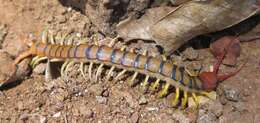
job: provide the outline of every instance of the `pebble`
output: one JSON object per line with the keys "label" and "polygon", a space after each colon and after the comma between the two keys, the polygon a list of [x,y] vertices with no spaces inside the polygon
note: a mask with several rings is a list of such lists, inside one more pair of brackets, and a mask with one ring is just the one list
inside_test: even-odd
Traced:
{"label": "pebble", "polygon": [[184,59],[193,60],[194,60],[198,59],[199,55],[199,53],[197,51],[192,48],[187,48],[183,53]]}
{"label": "pebble", "polygon": [[100,96],[96,96],[96,99],[99,104],[106,104],[107,102],[107,98],[105,97]]}
{"label": "pebble", "polygon": [[182,123],[190,123],[190,121],[188,117],[184,115],[183,111],[178,110],[172,114],[172,116],[177,122]]}
{"label": "pebble", "polygon": [[215,113],[213,114],[217,117],[220,117],[223,113],[223,106],[220,102],[216,100],[216,101],[213,102],[209,104],[209,110],[213,113]]}
{"label": "pebble", "polygon": [[54,114],[53,117],[57,118],[61,116],[61,112],[58,112]]}
{"label": "pebble", "polygon": [[139,105],[147,104],[148,101],[147,100],[145,96],[142,96],[140,97],[138,103],[139,101]]}
{"label": "pebble", "polygon": [[138,112],[136,112],[132,114],[130,119],[131,121],[131,123],[138,123],[139,117],[139,116]]}
{"label": "pebble", "polygon": [[2,44],[4,39],[7,34],[7,26],[3,24],[0,24],[0,46]]}
{"label": "pebble", "polygon": [[240,96],[240,94],[238,90],[230,88],[224,88],[224,93],[226,98],[230,101],[238,102],[240,98],[239,94]]}
{"label": "pebble", "polygon": [[159,108],[157,107],[146,107],[146,110],[151,111],[159,111]]}
{"label": "pebble", "polygon": [[46,64],[42,64],[44,63],[38,65],[33,69],[33,73],[40,75],[44,74],[46,68]]}
{"label": "pebble", "polygon": [[102,85],[98,84],[94,84],[96,85],[92,85],[89,89],[90,92],[92,93],[96,96],[101,96],[104,91],[104,87],[103,89]]}
{"label": "pebble", "polygon": [[199,123],[215,123],[216,122],[217,118],[212,112],[208,112],[202,109],[199,109],[198,117],[196,122]]}

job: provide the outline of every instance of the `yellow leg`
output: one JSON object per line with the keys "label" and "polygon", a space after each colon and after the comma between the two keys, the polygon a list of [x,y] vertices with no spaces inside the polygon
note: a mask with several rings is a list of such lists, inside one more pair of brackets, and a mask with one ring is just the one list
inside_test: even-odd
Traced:
{"label": "yellow leg", "polygon": [[175,96],[174,100],[172,104],[174,105],[172,106],[176,106],[178,103],[179,102],[180,90],[181,89],[177,88],[175,90]]}
{"label": "yellow leg", "polygon": [[181,103],[182,107],[182,108],[186,108],[185,107],[187,103],[188,97],[188,92],[184,91],[184,96],[182,100],[182,105]]}
{"label": "yellow leg", "polygon": [[161,91],[160,91],[158,96],[161,97],[165,96],[168,92],[168,91],[170,84],[166,83],[163,87]]}
{"label": "yellow leg", "polygon": [[192,92],[192,96],[196,105],[197,108],[199,105],[199,99],[194,92],[193,94]]}
{"label": "yellow leg", "polygon": [[155,91],[155,90],[159,85],[160,79],[157,79],[154,83],[151,88],[151,91]]}
{"label": "yellow leg", "polygon": [[142,84],[142,88],[143,92],[146,92],[147,90],[148,83],[149,77],[147,74]]}
{"label": "yellow leg", "polygon": [[131,86],[134,85],[134,81],[136,78],[138,74],[138,72],[135,72],[131,78],[130,82],[129,83]]}

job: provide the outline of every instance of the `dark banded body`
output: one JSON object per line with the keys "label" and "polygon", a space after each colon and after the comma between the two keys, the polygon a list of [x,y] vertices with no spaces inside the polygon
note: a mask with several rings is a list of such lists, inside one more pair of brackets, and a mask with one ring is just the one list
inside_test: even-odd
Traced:
{"label": "dark banded body", "polygon": [[159,58],[146,56],[138,54],[111,48],[107,46],[100,46],[84,44],[75,46],[57,45],[39,43],[35,45],[35,55],[44,56],[51,58],[57,58],[67,60],[71,60],[101,63],[111,66],[113,65],[119,68],[122,68],[131,71],[136,71],[165,81],[171,85],[176,87],[180,87],[180,88],[189,92],[196,92],[200,91],[201,87],[201,81],[196,77],[192,77],[185,72],[184,68],[178,66],[167,61],[163,61],[163,60]]}

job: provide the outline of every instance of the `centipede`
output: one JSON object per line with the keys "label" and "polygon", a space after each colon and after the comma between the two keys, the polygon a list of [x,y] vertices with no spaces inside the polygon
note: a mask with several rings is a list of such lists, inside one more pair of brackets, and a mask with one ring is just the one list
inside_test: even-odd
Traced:
{"label": "centipede", "polygon": [[[219,68],[226,54],[223,54],[219,60],[213,66],[214,70],[209,72],[205,71],[199,73],[195,75],[189,74],[192,72],[188,72],[184,68],[168,60],[163,59],[158,57],[149,56],[144,53],[142,54],[131,51],[124,50],[124,48],[117,48],[113,47],[115,40],[111,41],[110,45],[106,45],[88,44],[89,43],[75,45],[71,44],[60,44],[50,43],[45,41],[37,42],[33,42],[28,50],[27,50],[22,53],[15,59],[14,63],[15,65],[19,64],[22,60],[28,57],[34,57],[34,62],[46,58],[51,60],[53,59],[57,59],[64,62],[61,68],[61,75],[65,74],[65,69],[71,62],[80,64],[80,70],[82,74],[92,80],[93,76],[93,65],[98,65],[95,75],[93,80],[97,80],[97,78],[101,73],[103,67],[106,66],[108,72],[106,72],[105,78],[106,82],[112,78],[112,72],[116,69],[122,70],[112,79],[117,80],[123,75],[127,72],[131,73],[129,80],[129,83],[133,84],[139,74],[145,76],[141,83],[142,83],[142,86],[146,86],[150,85],[152,90],[156,88],[161,87],[158,94],[159,97],[162,97],[168,94],[170,88],[173,88],[173,92],[175,93],[175,97],[173,98],[172,105],[175,106],[181,105],[181,107],[185,108],[188,101],[188,97],[192,97],[197,106],[199,104],[199,100],[198,95],[201,95],[209,97],[208,92],[215,90],[219,83],[237,74],[241,70],[244,65],[237,69],[227,74],[218,75]],[[86,75],[83,65],[87,63],[89,65],[88,70],[88,75]],[[153,82],[150,81],[152,78]]]}

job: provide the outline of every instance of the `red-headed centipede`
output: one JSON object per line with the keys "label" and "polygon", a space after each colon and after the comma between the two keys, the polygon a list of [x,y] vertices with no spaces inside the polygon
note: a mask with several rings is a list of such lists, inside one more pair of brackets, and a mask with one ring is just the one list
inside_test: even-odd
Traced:
{"label": "red-headed centipede", "polygon": [[[156,88],[162,81],[164,84],[160,93],[159,91],[159,96],[163,96],[167,94],[168,90],[171,86],[175,88],[175,98],[172,105],[177,105],[179,101],[180,95],[180,91],[184,92],[183,93],[183,99],[181,104],[184,108],[187,103],[188,95],[191,95],[196,103],[198,103],[198,99],[196,95],[207,95],[207,91],[214,90],[219,82],[224,80],[234,75],[240,71],[242,67],[234,72],[224,75],[217,76],[219,67],[225,55],[224,53],[222,57],[214,66],[214,72],[203,72],[196,76],[190,75],[184,68],[165,60],[155,57],[147,56],[143,54],[139,54],[118,49],[103,45],[101,46],[91,44],[69,45],[63,45],[43,43],[34,43],[28,51],[26,51],[16,58],[15,63],[16,65],[23,59],[30,56],[46,57],[52,59],[59,59],[65,61],[71,61],[81,63],[90,63],[89,74],[91,74],[91,70],[94,63],[100,65],[97,70],[96,76],[100,75],[101,69],[104,65],[112,67],[111,68],[106,76],[107,80],[111,77],[111,72],[116,68],[123,69],[123,71],[119,73],[117,77],[115,77],[116,80],[127,71],[133,71],[134,73],[130,80],[131,84],[136,78],[138,73],[146,75],[143,84],[147,85],[149,77],[156,78],[156,80],[153,85],[153,88]],[[64,67],[60,68],[64,70]],[[89,75],[90,78],[93,75]]]}

